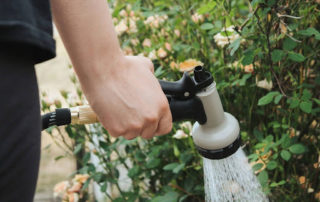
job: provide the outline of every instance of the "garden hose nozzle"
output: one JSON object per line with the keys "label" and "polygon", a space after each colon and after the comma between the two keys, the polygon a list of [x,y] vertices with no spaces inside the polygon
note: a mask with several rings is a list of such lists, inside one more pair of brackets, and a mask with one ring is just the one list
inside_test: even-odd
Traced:
{"label": "garden hose nozzle", "polygon": [[[224,112],[218,93],[216,89],[216,85],[211,74],[203,69],[203,67],[199,66],[194,69],[194,77],[191,77],[188,73],[184,73],[183,77],[179,81],[173,82],[159,80],[160,84],[167,97],[169,103],[173,121],[178,121],[187,119],[196,121],[193,127],[192,133],[194,142],[200,154],[205,157],[211,159],[220,159],[225,158],[235,153],[240,146],[239,126],[238,122],[231,114]],[[89,106],[79,106],[72,108],[66,108],[58,109],[54,112],[49,113],[42,116],[42,130],[54,125],[81,124],[97,123],[98,121],[97,117],[93,111]]]}

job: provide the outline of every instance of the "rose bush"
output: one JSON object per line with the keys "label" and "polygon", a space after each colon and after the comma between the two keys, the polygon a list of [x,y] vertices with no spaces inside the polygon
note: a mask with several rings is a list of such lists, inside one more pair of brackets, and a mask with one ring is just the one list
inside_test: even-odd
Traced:
{"label": "rose bush", "polygon": [[[240,122],[244,147],[266,194],[274,201],[320,200],[319,168],[320,158],[319,128],[320,120],[320,44],[319,1],[267,0],[225,0],[211,1],[189,0],[181,1],[161,0],[131,1],[118,0],[110,2],[113,13],[113,20],[124,52],[129,55],[144,55],[152,59],[156,67],[155,74],[159,79],[178,80],[184,71],[191,71],[198,64],[203,64],[214,76],[225,110],[235,115]],[[91,175],[83,188],[92,180],[99,184],[101,189],[110,200],[117,201],[127,200],[132,201],[204,201],[203,175],[201,158],[194,147],[188,124],[175,123],[171,134],[161,137],[156,137],[149,141],[138,138],[130,141],[120,138],[114,139],[99,125],[89,126],[70,126],[48,130],[58,142],[66,143],[72,154],[78,157],[78,173]],[[53,130],[66,131],[72,140],[71,145],[63,140],[61,135],[54,135]],[[123,186],[120,170],[127,170],[125,174],[129,186]],[[83,100],[82,93],[78,90],[78,104]],[[99,159],[100,165],[93,164],[92,156]],[[51,107],[43,101],[43,111]],[[68,94],[63,92],[64,97],[68,99]]]}

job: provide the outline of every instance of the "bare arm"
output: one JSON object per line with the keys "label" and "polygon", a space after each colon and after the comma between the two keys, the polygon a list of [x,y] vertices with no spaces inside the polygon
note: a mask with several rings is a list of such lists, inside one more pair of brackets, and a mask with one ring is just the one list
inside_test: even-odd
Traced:
{"label": "bare arm", "polygon": [[143,57],[131,56],[132,57],[124,56],[120,48],[117,36],[114,30],[111,17],[106,0],[51,0],[51,5],[55,23],[63,40],[81,84],[84,92],[91,106],[97,114],[99,119],[107,130],[114,136],[123,136],[129,140],[140,135],[145,138],[150,138],[157,134],[167,134],[171,129],[172,125],[171,115],[167,101],[156,78],[153,75],[153,63],[148,59]]}

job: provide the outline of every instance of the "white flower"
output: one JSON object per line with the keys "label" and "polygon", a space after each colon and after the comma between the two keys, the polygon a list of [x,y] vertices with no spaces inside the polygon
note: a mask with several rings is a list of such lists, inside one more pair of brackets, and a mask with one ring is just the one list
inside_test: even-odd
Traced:
{"label": "white flower", "polygon": [[132,48],[128,46],[126,46],[123,50],[123,51],[125,54],[126,55],[133,55],[134,54]]}
{"label": "white flower", "polygon": [[128,15],[127,11],[122,9],[119,13],[119,15],[123,17],[127,17]]}
{"label": "white flower", "polygon": [[130,41],[132,45],[137,46],[139,44],[139,40],[136,38],[132,39]]}
{"label": "white flower", "polygon": [[130,17],[129,22],[129,31],[130,33],[134,33],[138,32],[137,25],[136,27],[136,22],[132,19]]}
{"label": "white flower", "polygon": [[168,17],[169,16],[165,15],[162,16],[156,15],[152,16],[149,16],[144,22],[145,24],[151,26],[149,27],[153,27],[158,28],[160,24],[164,23],[166,19],[167,21]]}
{"label": "white flower", "polygon": [[71,202],[78,202],[79,200],[79,194],[75,193],[69,193],[68,196],[68,201]]}
{"label": "white flower", "polygon": [[196,13],[194,13],[191,17],[193,22],[196,23],[202,22],[204,19],[203,15]]}
{"label": "white flower", "polygon": [[115,26],[115,31],[116,31],[118,35],[122,35],[124,32],[128,31],[128,27],[126,22],[124,21],[126,20],[121,20],[118,25]]}
{"label": "white flower", "polygon": [[266,80],[268,79],[260,80],[259,82],[257,76],[256,79],[256,85],[261,88],[268,89],[266,90],[271,90],[273,88],[273,84],[271,80],[269,81]]}
{"label": "white flower", "polygon": [[[234,26],[231,26],[226,29],[224,29],[219,33],[214,36],[214,39],[218,46],[222,47],[222,48],[226,45],[230,43],[230,44],[239,38],[240,38],[240,35],[234,31]],[[228,36],[225,36],[226,35]]]}
{"label": "white flower", "polygon": [[153,60],[157,59],[155,50],[153,50],[148,54],[148,58],[152,60]]}
{"label": "white flower", "polygon": [[180,129],[178,130],[177,130],[175,134],[174,133],[173,138],[179,139],[183,139],[188,137],[189,136],[185,133],[184,132],[184,131]]}
{"label": "white flower", "polygon": [[187,121],[180,124],[180,126],[181,128],[190,132],[191,134],[192,128],[192,123],[189,121]]}

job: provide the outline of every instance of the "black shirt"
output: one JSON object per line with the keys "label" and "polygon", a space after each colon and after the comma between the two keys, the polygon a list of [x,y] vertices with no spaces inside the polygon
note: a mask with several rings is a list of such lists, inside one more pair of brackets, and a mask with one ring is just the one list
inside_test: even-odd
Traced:
{"label": "black shirt", "polygon": [[52,20],[49,0],[1,0],[0,5],[0,45],[17,45],[30,46],[35,62],[36,63],[42,62],[51,58],[55,57],[55,42],[52,36]]}

